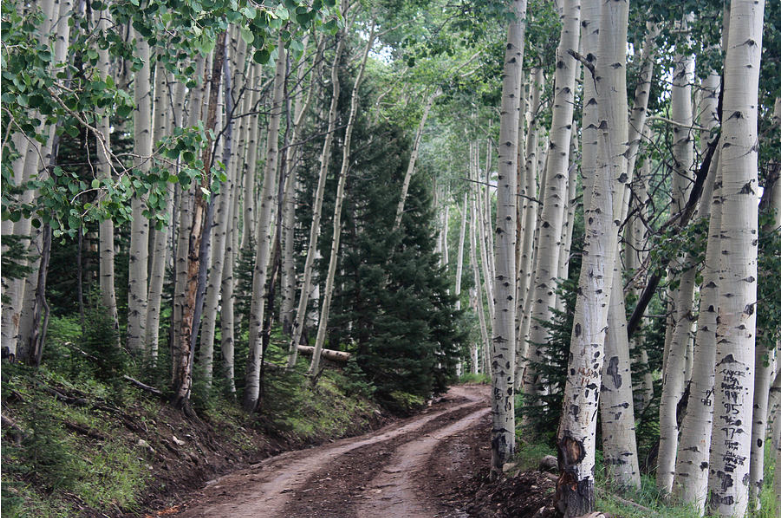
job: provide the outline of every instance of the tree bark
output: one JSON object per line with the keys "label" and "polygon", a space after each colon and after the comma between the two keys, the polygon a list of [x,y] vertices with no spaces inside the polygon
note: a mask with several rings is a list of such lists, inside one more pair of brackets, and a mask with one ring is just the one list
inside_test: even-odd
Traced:
{"label": "tree bark", "polygon": [[314,377],[319,373],[319,367],[320,355],[324,345],[334,285],[341,233],[341,213],[350,158],[352,133],[354,128],[358,107],[359,91],[363,78],[369,53],[374,43],[376,35],[376,26],[373,21],[366,45],[363,52],[361,64],[353,86],[350,110],[343,143],[341,168],[338,181],[333,221],[333,234],[327,275],[322,302],[315,348],[307,375]]}
{"label": "tree bark", "polygon": [[624,196],[630,181],[627,165],[628,132],[626,82],[626,49],[629,2],[602,3],[599,40],[599,57],[597,62],[599,121],[598,169],[595,176],[591,207],[585,213],[586,229],[582,264],[577,298],[561,419],[557,436],[560,474],[554,502],[565,517],[579,516],[591,512],[594,504],[594,478],[596,418],[602,380],[601,371],[605,358],[604,344],[608,315],[607,307],[613,283],[613,268],[616,258],[619,225]]}
{"label": "tree bark", "polygon": [[336,127],[338,102],[340,90],[339,69],[341,57],[345,44],[346,35],[342,33],[338,41],[331,73],[332,95],[328,115],[328,127],[320,158],[320,168],[315,196],[306,257],[303,271],[304,275],[296,311],[293,318],[287,368],[293,368],[297,360],[298,349],[306,322],[308,301],[310,294],[314,269],[314,264],[317,254],[324,194],[331,154],[331,148]]}
{"label": "tree bark", "polygon": [[764,0],[734,0],[730,6],[729,43],[726,48],[721,147],[722,201],[721,239],[724,244],[720,262],[716,365],[714,408],[719,409],[714,417],[710,462],[710,511],[721,516],[745,516],[748,504],[750,443],[751,435],[748,426],[752,413],[757,290],[758,176],[757,117],[758,91],[764,10]]}
{"label": "tree bark", "polygon": [[[716,310],[719,298],[718,266],[722,248],[720,237],[721,225],[721,181],[718,154],[711,165],[711,203],[704,199],[700,213],[701,218],[710,217],[705,261],[703,265],[699,312],[693,353],[692,374],[686,413],[682,421],[678,458],[676,463],[673,495],[678,501],[695,506],[700,513],[704,512],[708,489],[708,459],[710,446],[714,404],[713,398],[716,342]],[[705,120],[700,123],[713,130],[718,122],[717,106],[720,76],[712,72],[703,84],[704,96],[701,105]],[[706,141],[713,135],[702,135],[701,140]]]}
{"label": "tree bark", "polygon": [[[146,206],[147,195],[134,195],[131,201],[132,215],[129,263],[128,316],[127,331],[127,347],[130,353],[137,356],[144,352],[145,328],[148,299],[149,223],[143,213]],[[141,174],[147,174],[151,168],[152,152],[152,93],[150,88],[151,64],[149,44],[140,34],[136,34],[137,57],[142,62],[142,66],[136,73],[134,81],[135,102],[136,106],[133,122],[134,144],[134,167]]]}
{"label": "tree bark", "polygon": [[[209,136],[202,155],[203,167],[200,184],[193,183],[191,190],[194,194],[194,204],[188,242],[186,269],[185,301],[183,309],[179,339],[178,356],[174,359],[178,365],[173,385],[172,403],[174,407],[181,409],[187,414],[191,414],[190,398],[192,387],[192,381],[195,337],[198,324],[198,308],[196,302],[199,286],[202,285],[201,276],[202,264],[208,261],[205,248],[201,246],[202,240],[207,239],[206,233],[210,232],[209,219],[210,202],[206,200],[204,191],[208,192],[211,187],[213,156],[213,141]],[[216,124],[220,81],[222,76],[226,31],[218,35],[213,58],[207,116],[205,125],[207,132],[214,131]]]}
{"label": "tree bark", "polygon": [[[246,370],[243,406],[246,411],[254,411],[258,405],[260,390],[260,372],[263,358],[262,335],[264,318],[266,287],[270,264],[271,247],[274,242],[274,211],[277,205],[277,192],[279,151],[278,144],[281,116],[284,105],[284,84],[286,64],[284,45],[280,38],[278,46],[279,52],[275,69],[273,103],[268,129],[266,159],[264,171],[260,211],[255,234],[257,248],[253,274],[252,296],[249,320],[249,353]],[[245,202],[250,193],[246,192]],[[250,171],[254,167],[250,162]]]}
{"label": "tree bark", "polygon": [[520,113],[525,31],[526,27],[526,0],[512,0],[512,11],[515,17],[509,26],[504,61],[499,143],[499,168],[497,180],[497,202],[495,255],[495,312],[494,333],[492,341],[492,383],[493,393],[492,402],[491,477],[495,479],[503,473],[503,467],[515,453],[514,380],[516,333],[515,323],[516,301],[516,202]]}
{"label": "tree bark", "polygon": [[[540,323],[550,321],[552,316],[551,309],[555,304],[556,277],[558,273],[558,259],[561,252],[561,234],[568,191],[568,174],[576,76],[579,64],[568,52],[578,48],[580,29],[580,0],[568,0],[563,6],[561,39],[556,53],[555,89],[549,148],[546,168],[545,189],[540,191],[540,197],[544,199],[538,226],[539,231],[535,263],[535,279],[532,284],[530,332],[528,357],[530,361],[542,361],[542,355],[537,345],[547,342],[547,329]],[[524,381],[524,393],[537,394],[541,390],[540,381],[533,366],[528,364]]]}

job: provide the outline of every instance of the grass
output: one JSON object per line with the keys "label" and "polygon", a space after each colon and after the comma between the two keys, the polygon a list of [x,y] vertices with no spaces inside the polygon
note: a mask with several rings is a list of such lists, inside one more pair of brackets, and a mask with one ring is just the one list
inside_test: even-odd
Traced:
{"label": "grass", "polygon": [[465,373],[459,378],[458,383],[461,384],[473,383],[474,384],[490,384],[491,380],[490,376],[482,373]]}
{"label": "grass", "polygon": [[[640,490],[627,492],[618,497],[609,486],[602,467],[600,451],[598,451],[596,473],[596,510],[618,517],[627,518],[700,518],[699,512],[692,506],[672,505],[657,488],[653,477],[646,475],[642,477]],[[772,485],[775,468],[774,452],[771,441],[767,441],[765,446],[765,483],[760,496],[761,509],[749,511],[748,517],[756,518],[776,518],[776,503]],[[524,443],[519,440],[516,458],[517,468],[522,471],[537,469],[540,461],[546,455],[556,455],[556,451],[547,444],[539,443]],[[654,514],[626,503],[627,500],[651,510]]]}

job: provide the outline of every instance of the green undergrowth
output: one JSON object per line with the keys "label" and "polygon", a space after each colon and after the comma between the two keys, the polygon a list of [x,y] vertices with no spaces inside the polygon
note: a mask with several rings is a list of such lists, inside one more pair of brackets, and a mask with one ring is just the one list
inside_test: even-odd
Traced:
{"label": "green undergrowth", "polygon": [[465,384],[469,383],[478,384],[490,384],[491,380],[490,376],[482,373],[464,373],[459,379],[459,384]]}
{"label": "green undergrowth", "polygon": [[[211,387],[195,387],[193,401],[197,417],[188,418],[167,404],[167,399],[142,390],[122,378],[125,373],[167,392],[168,373],[157,379],[142,376],[137,366],[121,353],[107,354],[108,349],[118,350],[112,337],[108,336],[109,348],[78,336],[80,328],[62,318],[54,323],[47,361],[38,369],[2,362],[2,517],[25,517],[116,516],[144,511],[153,501],[155,506],[175,504],[176,495],[185,495],[222,473],[247,465],[277,452],[364,432],[380,423],[383,415],[370,400],[371,387],[361,378],[329,365],[313,385],[304,372],[309,361],[302,361],[294,371],[275,368],[266,370],[263,385],[263,403],[259,413],[247,414],[240,409],[236,396],[226,395],[225,387],[215,380]],[[282,365],[281,346],[270,347],[267,360]],[[100,349],[103,364],[96,366],[96,349]],[[169,361],[161,355],[160,364]]]}
{"label": "green undergrowth", "polygon": [[[604,474],[601,451],[597,451],[596,464],[596,510],[613,516],[625,518],[700,518],[700,514],[691,506],[672,505],[662,492],[656,487],[655,478],[651,475],[643,475],[641,479],[641,489],[632,491],[622,491],[611,487]],[[775,468],[774,452],[770,441],[766,441],[765,460],[764,487],[760,496],[761,506],[760,510],[751,510],[749,514],[753,518],[772,518],[776,516],[775,497],[772,486]],[[556,455],[555,449],[546,443],[526,443],[519,440],[514,462],[518,471],[536,470],[542,458],[548,455]],[[629,501],[642,507],[637,507]]]}

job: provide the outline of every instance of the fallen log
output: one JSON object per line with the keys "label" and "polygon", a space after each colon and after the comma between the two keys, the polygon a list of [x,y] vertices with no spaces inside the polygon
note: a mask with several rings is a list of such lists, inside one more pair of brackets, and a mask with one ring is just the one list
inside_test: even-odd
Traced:
{"label": "fallen log", "polygon": [[[321,353],[322,357],[331,361],[343,363],[348,361],[351,357],[351,353],[346,352],[327,349],[322,349]],[[298,350],[301,354],[308,355],[313,355],[315,348],[316,347],[310,346],[299,345]]]}
{"label": "fallen log", "polygon": [[151,393],[157,396],[163,397],[163,392],[159,389],[148,385],[127,375],[123,375],[123,379],[124,379],[139,388],[143,390]]}

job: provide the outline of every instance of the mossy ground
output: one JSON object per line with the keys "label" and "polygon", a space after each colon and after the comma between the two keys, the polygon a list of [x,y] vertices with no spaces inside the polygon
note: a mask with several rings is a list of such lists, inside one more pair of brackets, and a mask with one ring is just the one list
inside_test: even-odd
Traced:
{"label": "mossy ground", "polygon": [[53,369],[45,365],[36,370],[4,362],[2,385],[3,425],[2,472],[2,516],[19,517],[119,516],[173,505],[214,477],[285,450],[364,432],[385,421],[379,409],[362,395],[345,393],[345,377],[334,365],[325,370],[314,387],[300,369],[288,373],[280,369],[267,374],[263,410],[257,414],[245,414],[232,399],[213,395],[197,409],[197,418],[188,418],[170,407],[165,400],[134,387],[131,383],[74,374],[71,369]]}

